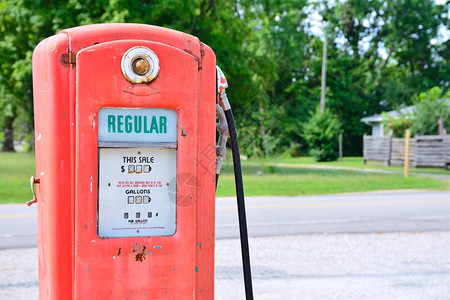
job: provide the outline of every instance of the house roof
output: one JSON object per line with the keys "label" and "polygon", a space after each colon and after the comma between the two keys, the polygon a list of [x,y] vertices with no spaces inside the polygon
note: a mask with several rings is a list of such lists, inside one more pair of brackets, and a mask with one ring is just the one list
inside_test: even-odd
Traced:
{"label": "house roof", "polygon": [[[397,110],[390,111],[386,113],[388,116],[396,118],[400,116],[401,115],[410,114],[414,112],[415,107],[413,104],[412,106],[408,106]],[[375,115],[369,116],[361,119],[360,121],[365,123],[369,125],[375,123],[379,123],[388,119],[386,117],[384,114],[377,114]]]}
{"label": "house roof", "polygon": [[[401,115],[406,115],[413,114],[415,109],[415,105],[411,105],[397,110],[390,111],[386,113],[389,116],[396,118],[400,116]],[[361,119],[360,121],[365,123],[369,125],[380,123],[387,120],[386,116],[383,114],[374,114],[376,115],[369,116]],[[449,106],[450,104],[450,98],[441,98],[440,101],[445,101]]]}

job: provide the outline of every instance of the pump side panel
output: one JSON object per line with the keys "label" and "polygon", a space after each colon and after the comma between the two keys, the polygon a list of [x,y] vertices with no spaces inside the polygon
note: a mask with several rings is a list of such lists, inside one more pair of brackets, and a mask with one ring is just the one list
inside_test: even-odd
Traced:
{"label": "pump side panel", "polygon": [[72,220],[71,205],[72,201],[71,190],[73,186],[72,169],[73,159],[71,155],[72,149],[70,144],[71,140],[73,109],[69,92],[69,76],[71,67],[68,57],[68,39],[66,34],[60,34],[42,41],[37,47],[33,55],[33,77],[35,124],[36,166],[36,177],[40,178],[40,182],[37,186],[38,206],[38,241],[39,263],[39,291],[40,299],[71,299],[72,293]]}
{"label": "pump side panel", "polygon": [[[212,51],[208,52],[208,68],[199,79],[199,57],[167,44],[140,40],[123,40],[95,45],[84,49],[77,54],[77,77],[76,142],[78,146],[76,156],[75,235],[75,298],[80,299],[126,299],[155,299],[212,299],[214,295],[214,216],[215,104],[214,92],[215,84],[215,63]],[[176,231],[173,236],[151,237],[99,238],[97,232],[98,152],[97,142],[98,130],[97,126],[98,110],[103,107],[167,108],[175,110],[178,114],[177,135],[177,219]],[[145,46],[153,50],[159,58],[161,67],[158,78],[149,85],[131,85],[121,74],[120,62],[123,54],[133,46]],[[210,88],[200,88],[204,84],[211,84]],[[209,157],[202,157],[203,153],[208,153]]]}
{"label": "pump side panel", "polygon": [[216,116],[215,104],[216,90],[216,62],[214,53],[208,46],[201,44],[203,56],[202,57],[202,68],[199,72],[199,93],[197,126],[199,130],[197,133],[198,144],[197,163],[197,172],[199,180],[201,184],[201,193],[196,203],[197,208],[196,221],[199,225],[197,228],[197,239],[196,264],[198,272],[196,272],[196,299],[214,299],[214,256],[215,234],[215,161],[216,132],[215,128]]}

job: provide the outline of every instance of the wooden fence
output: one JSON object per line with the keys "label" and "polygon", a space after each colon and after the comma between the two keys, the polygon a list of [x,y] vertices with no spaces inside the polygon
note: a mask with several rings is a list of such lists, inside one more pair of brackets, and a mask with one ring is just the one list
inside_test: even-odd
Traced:
{"label": "wooden fence", "polygon": [[[390,156],[390,160],[389,165],[396,166],[403,166],[404,164],[405,152],[405,139],[403,138],[392,138],[392,144]],[[415,153],[416,147],[416,141],[413,137],[410,141],[409,162],[411,166],[415,166],[416,162],[416,157]]]}
{"label": "wooden fence", "polygon": [[391,136],[383,137],[377,137],[364,135],[363,140],[363,150],[364,164],[367,160],[384,161],[387,166],[390,162],[391,142],[392,140]]}
{"label": "wooden fence", "polygon": [[[450,169],[450,135],[438,135],[436,136],[420,136],[410,139],[410,146],[409,159],[411,167],[438,167]],[[365,136],[363,138],[363,148],[364,164],[368,161],[383,161],[386,165],[399,166],[403,166],[404,162],[405,139],[401,138],[393,138],[392,136],[382,137]]]}

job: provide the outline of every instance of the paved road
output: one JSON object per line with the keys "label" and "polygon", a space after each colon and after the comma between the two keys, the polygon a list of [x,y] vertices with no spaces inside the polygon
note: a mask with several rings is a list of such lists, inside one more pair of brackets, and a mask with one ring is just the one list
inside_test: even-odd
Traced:
{"label": "paved road", "polygon": [[[437,192],[415,191],[393,191],[389,192],[356,193],[332,195],[292,197],[246,197],[249,235],[253,237],[262,236],[290,235],[320,233],[351,233],[445,231],[450,229],[450,191]],[[10,248],[33,247],[37,245],[36,226],[36,206],[28,207],[24,205],[0,205],[0,249]],[[217,198],[216,235],[217,239],[238,237],[236,202],[235,198]]]}
{"label": "paved road", "polygon": [[[255,299],[449,299],[450,292],[450,192],[410,192],[369,193],[299,197],[249,197],[247,201],[253,281]],[[225,238],[237,236],[237,221],[234,198],[219,198],[217,202],[217,228],[215,280],[216,299],[244,299],[239,240]],[[38,299],[37,248],[26,248],[0,249],[0,299]],[[9,247],[36,246],[35,225],[35,207],[29,208],[24,205],[0,205],[0,244]],[[368,233],[366,232],[405,231],[402,233]],[[338,233],[326,235],[308,233]],[[350,232],[355,234],[339,233]]]}
{"label": "paved road", "polygon": [[29,207],[25,204],[6,204],[0,205],[0,249],[11,248],[33,247],[37,246],[37,218],[36,213],[37,209],[36,205]]}
{"label": "paved road", "polygon": [[[429,192],[425,191],[387,191],[382,192],[356,193],[314,196],[292,197],[247,197],[246,201],[249,236],[267,236],[321,233],[355,233],[443,231],[450,230],[450,191]],[[238,237],[236,206],[234,198],[218,198],[217,203],[216,238],[229,238]]]}

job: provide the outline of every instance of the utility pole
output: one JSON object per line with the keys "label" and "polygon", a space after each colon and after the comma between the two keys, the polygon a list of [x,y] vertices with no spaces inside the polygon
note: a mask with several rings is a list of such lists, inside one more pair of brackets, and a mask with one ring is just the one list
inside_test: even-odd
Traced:
{"label": "utility pole", "polygon": [[327,39],[325,31],[324,30],[323,53],[322,63],[321,82],[321,93],[320,106],[320,110],[322,113],[325,112],[325,100],[326,80],[326,75],[327,55]]}

